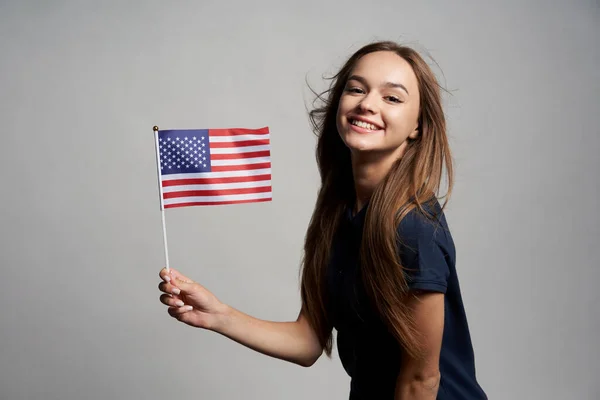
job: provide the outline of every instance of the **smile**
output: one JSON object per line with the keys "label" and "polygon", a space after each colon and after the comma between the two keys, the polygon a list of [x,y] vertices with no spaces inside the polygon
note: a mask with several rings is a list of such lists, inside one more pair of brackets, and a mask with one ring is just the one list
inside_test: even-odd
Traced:
{"label": "smile", "polygon": [[351,125],[353,125],[370,131],[374,131],[383,129],[373,124],[358,120],[354,119],[350,119],[349,121]]}

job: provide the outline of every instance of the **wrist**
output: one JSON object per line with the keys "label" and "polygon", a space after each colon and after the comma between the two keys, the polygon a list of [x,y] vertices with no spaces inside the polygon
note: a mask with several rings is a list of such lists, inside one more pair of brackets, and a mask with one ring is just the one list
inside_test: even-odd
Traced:
{"label": "wrist", "polygon": [[220,303],[219,307],[217,307],[217,311],[214,315],[214,321],[210,329],[218,333],[223,333],[228,323],[228,321],[231,317],[233,310],[231,307],[224,303]]}

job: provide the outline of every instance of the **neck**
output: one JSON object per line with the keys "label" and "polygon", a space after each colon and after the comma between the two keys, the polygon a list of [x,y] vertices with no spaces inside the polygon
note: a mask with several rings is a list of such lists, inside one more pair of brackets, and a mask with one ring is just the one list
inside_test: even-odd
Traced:
{"label": "neck", "polygon": [[354,211],[356,213],[368,202],[376,188],[384,178],[391,168],[394,162],[398,159],[398,155],[394,152],[389,154],[361,153],[357,152],[352,154],[352,169],[355,187],[356,199]]}

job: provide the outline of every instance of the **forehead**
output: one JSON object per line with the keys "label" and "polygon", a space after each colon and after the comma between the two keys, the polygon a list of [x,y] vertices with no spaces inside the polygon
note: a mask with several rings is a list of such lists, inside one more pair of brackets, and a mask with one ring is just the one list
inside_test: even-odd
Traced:
{"label": "forehead", "polygon": [[351,75],[359,75],[366,79],[370,85],[378,86],[390,82],[403,84],[411,93],[417,91],[417,78],[412,68],[408,62],[394,52],[386,51],[372,52],[364,56],[357,62],[352,70]]}

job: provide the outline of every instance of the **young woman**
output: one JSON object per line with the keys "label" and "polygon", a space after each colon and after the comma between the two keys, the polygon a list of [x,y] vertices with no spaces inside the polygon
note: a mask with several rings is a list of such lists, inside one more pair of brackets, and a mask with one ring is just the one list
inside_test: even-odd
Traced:
{"label": "young woman", "polygon": [[351,377],[350,399],[391,399],[400,400],[433,399],[478,400],[487,398],[476,379],[473,351],[455,266],[455,248],[438,198],[444,169],[447,174],[446,202],[452,187],[452,166],[439,87],[435,76],[417,52],[392,42],[377,42],[365,46],[352,55],[332,81],[323,105],[309,113],[318,137],[317,158],[322,183],[305,240],[301,288],[302,308],[295,322],[273,322],[256,319],[224,304],[206,289],[173,269],[160,271],[161,298],[171,316],[189,325],[215,331],[261,353],[309,367],[325,352],[330,357],[332,349],[332,330],[336,328],[338,349],[343,366]]}

